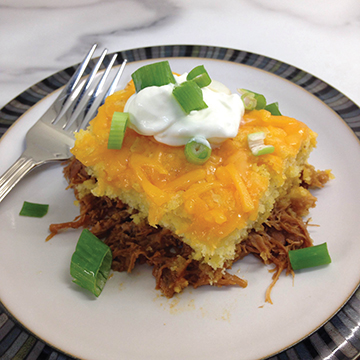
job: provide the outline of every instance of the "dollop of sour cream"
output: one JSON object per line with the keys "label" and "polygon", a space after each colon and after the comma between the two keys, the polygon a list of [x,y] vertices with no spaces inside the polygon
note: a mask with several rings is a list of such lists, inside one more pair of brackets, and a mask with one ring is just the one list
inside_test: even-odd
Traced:
{"label": "dollop of sour cream", "polygon": [[[124,111],[129,113],[129,127],[141,135],[152,136],[159,142],[172,146],[179,146],[184,145],[190,140],[195,137],[202,137],[208,140],[212,147],[216,147],[228,138],[232,138],[236,136],[239,130],[240,122],[245,110],[242,100],[238,94],[232,94],[228,88],[219,82],[213,81],[210,85],[202,88],[203,98],[208,108],[197,111],[191,111],[189,115],[184,112],[172,94],[173,89],[176,84],[170,84],[158,87],[154,86],[148,87],[143,89],[129,98],[125,106]],[[186,80],[187,72],[178,77],[174,75],[177,85]]]}

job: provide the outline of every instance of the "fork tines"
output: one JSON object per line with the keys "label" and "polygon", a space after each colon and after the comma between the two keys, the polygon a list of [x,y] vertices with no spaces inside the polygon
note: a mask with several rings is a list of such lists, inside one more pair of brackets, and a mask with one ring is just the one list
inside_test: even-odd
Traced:
{"label": "fork tines", "polygon": [[109,63],[106,67],[101,77],[99,75],[99,70],[103,62],[108,50],[106,48],[99,57],[87,78],[82,78],[96,49],[97,45],[94,44],[67,84],[58,97],[56,101],[62,103],[57,116],[53,119],[52,124],[68,132],[75,132],[86,127],[88,123],[96,114],[98,107],[104,103],[106,97],[112,94],[116,89],[119,80],[122,74],[127,61],[126,58],[109,84],[107,82],[117,57],[117,53],[113,55]]}

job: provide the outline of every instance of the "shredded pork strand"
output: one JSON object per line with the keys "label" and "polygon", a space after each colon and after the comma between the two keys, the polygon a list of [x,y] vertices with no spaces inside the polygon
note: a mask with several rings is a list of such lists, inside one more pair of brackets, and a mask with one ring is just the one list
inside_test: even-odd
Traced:
{"label": "shredded pork strand", "polygon": [[[259,231],[250,231],[247,238],[236,247],[236,258],[232,261],[225,264],[224,269],[214,269],[208,265],[192,259],[192,249],[179,238],[168,230],[161,227],[155,228],[144,222],[140,224],[135,224],[130,216],[135,212],[129,209],[127,205],[118,200],[113,200],[107,197],[95,197],[91,193],[79,199],[75,186],[90,178],[82,164],[73,157],[64,168],[64,174],[69,183],[69,188],[73,188],[80,204],[80,215],[72,221],[64,223],[50,225],[50,234],[49,239],[61,231],[69,229],[87,228],[111,248],[113,255],[112,270],[121,272],[125,271],[131,272],[136,265],[147,264],[153,267],[152,273],[156,280],[156,286],[166,297],[170,298],[188,286],[195,288],[205,285],[211,285],[219,287],[232,285],[243,287],[247,287],[247,281],[227,272],[234,262],[250,254],[254,255],[267,265],[273,264],[273,279],[266,292],[265,300],[271,303],[271,291],[283,270],[288,274],[293,274],[287,251],[312,246],[312,241],[307,230],[307,224],[302,217],[307,212],[309,208],[315,206],[316,198],[299,199],[282,199],[278,201],[270,216]],[[311,181],[307,183],[306,187],[322,187],[328,179],[325,172],[319,172],[310,167]]]}

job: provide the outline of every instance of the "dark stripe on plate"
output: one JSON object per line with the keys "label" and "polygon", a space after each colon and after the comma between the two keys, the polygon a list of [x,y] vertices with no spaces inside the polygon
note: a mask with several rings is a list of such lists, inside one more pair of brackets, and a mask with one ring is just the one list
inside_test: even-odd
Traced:
{"label": "dark stripe on plate", "polygon": [[27,356],[26,360],[37,360],[42,351],[45,346],[46,345],[42,342],[38,340],[35,344],[30,351],[28,356]]}
{"label": "dark stripe on plate", "polygon": [[20,334],[12,344],[10,348],[7,350],[3,356],[3,359],[20,359],[20,357],[15,357],[19,351],[24,345],[26,341],[29,337],[29,335],[23,331]]}
{"label": "dark stripe on plate", "polygon": [[314,76],[311,76],[307,81],[302,83],[298,84],[299,85],[305,89],[308,90],[313,83],[317,80]]}
{"label": "dark stripe on plate", "polygon": [[116,64],[121,64],[124,60],[124,58],[122,52],[118,52],[117,54],[118,54],[116,61]]}
{"label": "dark stripe on plate", "polygon": [[58,89],[62,84],[58,84],[56,77],[53,76],[43,80],[41,84],[45,86],[47,88],[48,92],[49,93]]}
{"label": "dark stripe on plate", "polygon": [[18,337],[22,330],[17,326],[12,326],[11,329],[3,338],[0,345],[0,356],[2,356],[8,349],[11,345],[16,339]]}
{"label": "dark stripe on plate", "polygon": [[311,360],[317,358],[319,358],[318,354],[312,345],[308,337],[307,339],[306,339],[297,345],[295,345],[295,349],[300,359],[307,360]]}
{"label": "dark stripe on plate", "polygon": [[48,360],[53,352],[53,349],[47,345],[46,344],[37,358],[37,360]]}
{"label": "dark stripe on plate", "polygon": [[[357,351],[357,352],[360,351],[359,327],[358,327],[346,316],[344,312],[341,312],[331,320],[332,325],[333,323],[334,328],[338,330],[342,337],[352,345]],[[357,337],[356,335],[357,332]]]}
{"label": "dark stripe on plate", "polygon": [[302,71],[299,69],[294,68],[291,74],[286,77],[287,80],[291,81],[299,75]]}

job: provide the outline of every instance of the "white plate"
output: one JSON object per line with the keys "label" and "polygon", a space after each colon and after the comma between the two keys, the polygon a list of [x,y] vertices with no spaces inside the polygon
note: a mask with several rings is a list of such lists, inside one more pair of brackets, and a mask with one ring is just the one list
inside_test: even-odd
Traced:
{"label": "white plate", "polygon": [[[180,73],[191,70],[195,65],[204,64],[211,77],[224,83],[234,91],[239,87],[252,89],[266,95],[268,102],[279,101],[281,112],[304,122],[318,133],[318,146],[311,156],[310,162],[320,169],[332,169],[336,178],[314,194],[318,197],[317,207],[311,211],[312,222],[321,226],[310,228],[310,233],[316,245],[327,241],[332,261],[329,266],[298,272],[294,280],[282,274],[272,293],[273,305],[264,302],[266,289],[272,280],[268,269],[251,255],[234,265],[233,271],[250,283],[246,289],[231,287],[223,288],[203,287],[195,290],[189,289],[171,299],[167,299],[154,289],[155,281],[147,264],[139,267],[131,274],[114,272],[100,297],[96,299],[72,283],[69,271],[70,259],[75,247],[79,232],[70,230],[45,243],[49,224],[73,220],[79,209],[73,205],[74,197],[71,191],[66,191],[66,182],[62,176],[62,167],[56,163],[34,171],[11,192],[0,205],[0,300],[14,317],[38,337],[60,350],[79,358],[100,360],[123,359],[251,359],[267,357],[293,344],[307,336],[334,315],[357,288],[360,278],[360,224],[358,215],[360,211],[360,148],[358,139],[342,119],[318,98],[291,82],[259,69],[232,62],[209,59],[187,58],[169,58],[172,70]],[[51,102],[55,95],[51,95],[30,109],[6,134],[0,142],[0,174],[21,154],[25,132]],[[49,214],[40,220],[18,216],[23,200],[50,204]],[[121,88],[129,79],[133,70],[150,61],[137,61],[127,65],[122,81]]]}

